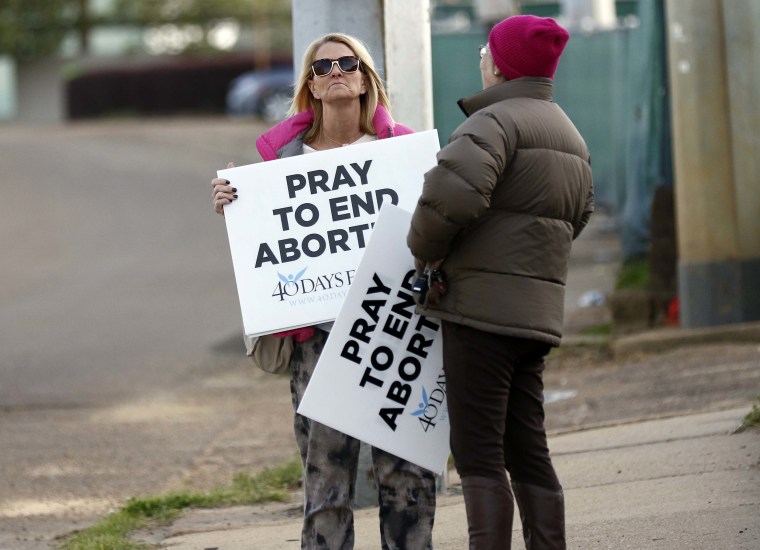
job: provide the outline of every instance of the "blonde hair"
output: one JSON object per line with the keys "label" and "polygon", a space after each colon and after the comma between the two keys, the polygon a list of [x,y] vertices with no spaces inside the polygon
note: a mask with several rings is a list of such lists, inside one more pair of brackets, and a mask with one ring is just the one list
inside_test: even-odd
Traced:
{"label": "blonde hair", "polygon": [[373,119],[378,103],[390,111],[390,104],[381,79],[375,68],[372,58],[366,46],[359,40],[351,36],[341,33],[329,33],[314,40],[307,48],[303,56],[301,73],[296,83],[294,96],[288,113],[289,117],[311,108],[314,113],[314,121],[304,136],[304,142],[309,142],[315,138],[321,129],[322,125],[322,102],[313,97],[308,84],[313,75],[311,65],[317,50],[326,43],[331,42],[341,43],[349,47],[360,61],[359,71],[364,74],[367,92],[360,96],[361,113],[360,118],[361,132],[372,134],[376,133],[373,123]]}

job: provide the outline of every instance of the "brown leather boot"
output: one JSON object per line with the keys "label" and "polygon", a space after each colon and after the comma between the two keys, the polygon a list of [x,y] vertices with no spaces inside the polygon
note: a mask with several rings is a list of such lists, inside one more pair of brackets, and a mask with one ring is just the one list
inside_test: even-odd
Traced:
{"label": "brown leather boot", "polygon": [[526,550],[566,550],[564,502],[563,492],[549,490],[535,485],[512,481],[512,487],[518,506],[522,522]]}
{"label": "brown leather boot", "polygon": [[470,550],[510,550],[511,543],[514,508],[513,500],[510,488],[506,478],[502,483],[495,479],[478,476],[466,476],[461,479],[467,515]]}

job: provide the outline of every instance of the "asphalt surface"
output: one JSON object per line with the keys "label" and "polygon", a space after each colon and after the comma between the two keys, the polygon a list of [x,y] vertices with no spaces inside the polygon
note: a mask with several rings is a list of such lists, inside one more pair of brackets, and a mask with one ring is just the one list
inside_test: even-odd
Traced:
{"label": "asphalt surface", "polygon": [[210,179],[231,160],[239,164],[258,160],[253,142],[261,127],[218,120],[100,123],[45,127],[0,126],[3,198],[0,208],[2,283],[0,290],[0,407],[58,406],[107,403],[180,378],[194,355],[236,332],[240,318],[223,219],[210,214]]}
{"label": "asphalt surface", "polygon": [[[256,372],[243,356],[240,314],[223,220],[211,212],[209,179],[230,160],[239,165],[258,160],[253,143],[263,126],[250,122],[210,119],[95,123],[48,127],[0,126],[3,199],[0,203],[0,274],[0,549],[33,550],[56,547],[59,537],[90,524],[131,497],[153,495],[177,488],[205,488],[228,482],[236,471],[255,472],[295,456],[287,379]],[[647,354],[646,340],[616,359],[605,346],[569,346],[551,355],[546,375],[547,395],[558,398],[547,405],[547,426],[555,438],[582,430],[699,413],[748,409],[760,390],[760,339],[689,342],[683,347],[657,345],[657,354]],[[566,302],[569,342],[585,327],[610,321],[606,306],[578,307],[578,302],[588,291],[611,292],[619,262],[619,244],[613,221],[600,214],[574,247]],[[251,521],[251,514],[277,520],[297,512],[297,501],[281,507],[229,512],[227,522]]]}

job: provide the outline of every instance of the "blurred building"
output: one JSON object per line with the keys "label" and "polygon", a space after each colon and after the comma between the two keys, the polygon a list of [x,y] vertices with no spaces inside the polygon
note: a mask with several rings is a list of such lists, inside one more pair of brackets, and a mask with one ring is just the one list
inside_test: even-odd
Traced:
{"label": "blurred building", "polygon": [[[177,74],[179,94],[193,72],[205,73],[190,85],[208,78],[216,79],[221,89],[225,89],[229,80],[250,68],[290,62],[291,38],[289,0],[247,1],[217,3],[212,0],[191,0],[179,3],[166,0],[125,2],[120,0],[58,0],[41,9],[59,9],[53,24],[47,17],[47,28],[35,26],[34,22],[42,19],[32,6],[16,8],[25,13],[11,14],[24,33],[61,33],[57,46],[49,55],[31,57],[0,54],[0,120],[15,120],[23,122],[58,122],[81,114],[81,107],[70,113],[69,85],[80,78],[95,74],[112,80],[101,95],[135,86],[136,79],[149,84],[159,73],[171,79]],[[110,114],[139,114],[139,107],[115,104]],[[224,90],[216,92],[210,109],[217,109]],[[146,89],[146,94],[161,93],[156,84]],[[108,97],[100,97],[99,102],[107,109]],[[78,102],[91,104],[92,98]],[[197,94],[209,93],[198,88]],[[90,87],[100,85],[89,82]]]}

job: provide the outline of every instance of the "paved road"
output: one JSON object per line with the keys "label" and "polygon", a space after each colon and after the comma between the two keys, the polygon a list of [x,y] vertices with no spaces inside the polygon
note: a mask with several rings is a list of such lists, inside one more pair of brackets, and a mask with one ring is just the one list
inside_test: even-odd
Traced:
{"label": "paved road", "polygon": [[0,262],[3,280],[0,297],[0,407],[79,406],[139,395],[156,385],[170,385],[180,378],[198,353],[240,332],[240,318],[223,219],[211,214],[209,179],[231,159],[239,164],[258,160],[253,142],[261,127],[215,119],[204,121],[101,123],[51,127],[0,126],[0,158],[3,198],[0,202]]}

